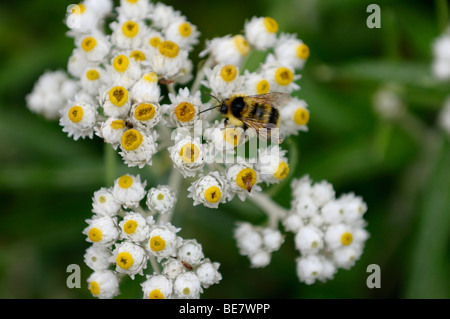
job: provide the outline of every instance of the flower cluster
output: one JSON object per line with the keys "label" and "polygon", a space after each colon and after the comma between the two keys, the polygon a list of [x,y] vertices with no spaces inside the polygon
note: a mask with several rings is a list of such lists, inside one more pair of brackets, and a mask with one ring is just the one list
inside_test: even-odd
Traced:
{"label": "flower cluster", "polygon": [[301,282],[312,284],[317,280],[324,281],[332,279],[338,268],[350,269],[360,257],[369,234],[365,229],[366,223],[363,216],[368,208],[362,199],[352,193],[343,195],[338,198],[335,197],[335,192],[332,185],[325,181],[312,183],[308,175],[300,179],[293,179],[292,184],[292,195],[291,210],[282,221],[286,230],[295,233],[295,245],[301,255],[297,260],[297,273]]}
{"label": "flower cluster", "polygon": [[[89,289],[93,295],[99,298],[112,298],[119,294],[119,283],[121,278],[126,275],[134,279],[136,275],[143,276],[146,268],[151,262],[153,274],[145,276],[147,280],[142,283],[143,297],[151,299],[184,298],[199,298],[204,289],[221,281],[221,275],[218,271],[219,264],[211,261],[205,257],[201,245],[194,239],[184,239],[177,235],[180,230],[168,222],[156,221],[156,217],[172,213],[176,200],[176,193],[168,186],[160,186],[146,190],[146,182],[141,182],[140,176],[124,175],[115,181],[114,186],[109,188],[102,188],[94,193],[93,200],[93,217],[87,221],[88,225],[83,232],[86,236],[86,240],[92,244],[86,251],[84,258],[86,264],[94,271],[88,279]],[[141,207],[144,201],[146,208]],[[158,262],[163,269],[159,269]]]}
{"label": "flower cluster", "polygon": [[432,47],[434,59],[432,65],[432,69],[433,73],[438,79],[443,80],[450,80],[450,27],[446,32],[439,36],[433,43]]}

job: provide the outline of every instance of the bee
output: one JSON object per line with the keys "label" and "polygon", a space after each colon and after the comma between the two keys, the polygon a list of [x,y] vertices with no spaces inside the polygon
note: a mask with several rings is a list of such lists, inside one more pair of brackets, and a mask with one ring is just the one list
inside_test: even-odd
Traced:
{"label": "bee", "polygon": [[209,109],[205,110],[200,113],[217,108],[222,115],[226,117],[225,125],[231,124],[236,127],[241,127],[244,131],[253,130],[259,138],[268,139],[275,143],[281,143],[282,141],[278,134],[271,134],[271,130],[279,128],[281,119],[280,114],[278,109],[286,104],[292,97],[286,93],[279,93],[278,92],[263,94],[246,96],[248,95],[234,94],[230,98],[222,100],[210,95],[217,100],[219,104]]}

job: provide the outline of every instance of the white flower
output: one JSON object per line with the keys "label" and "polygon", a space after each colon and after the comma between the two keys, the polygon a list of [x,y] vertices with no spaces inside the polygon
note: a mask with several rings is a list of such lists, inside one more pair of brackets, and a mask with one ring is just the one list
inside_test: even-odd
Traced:
{"label": "white flower", "polygon": [[160,29],[166,29],[170,23],[176,20],[181,17],[181,13],[173,8],[172,6],[169,6],[160,2],[156,2],[158,3],[152,5],[152,8],[150,8],[148,16],[151,21],[153,26]]}
{"label": "white flower", "polygon": [[258,170],[261,181],[266,182],[267,185],[277,183],[286,178],[289,172],[289,168],[288,161],[285,155],[286,151],[281,149],[278,145],[272,145],[266,148],[258,148],[258,161],[255,165],[255,169]]}
{"label": "white flower", "polygon": [[100,216],[95,216],[91,219],[86,220],[88,226],[83,230],[83,234],[87,236],[86,240],[91,243],[98,245],[109,247],[117,240],[119,236],[119,232],[117,228],[116,220],[110,217],[106,216],[98,217]]}
{"label": "white flower", "polygon": [[[66,19],[66,26],[72,30],[67,34],[73,36],[80,33],[85,33],[89,32],[98,28],[99,23],[103,17],[104,13],[97,10],[98,6],[93,6],[92,3],[96,1],[91,0],[77,5],[72,6],[67,14]],[[106,1],[101,1],[104,3]]]}
{"label": "white flower", "polygon": [[148,191],[146,203],[147,207],[153,212],[162,214],[166,214],[170,212],[174,207],[177,200],[176,195],[172,188],[168,186],[163,185],[159,185],[155,188],[152,188]]}
{"label": "white flower", "polygon": [[84,257],[84,261],[86,265],[90,268],[95,271],[100,271],[107,270],[111,264],[110,261],[111,253],[110,249],[102,246],[96,245],[91,245],[86,251]]}
{"label": "white flower", "polygon": [[225,203],[228,196],[228,192],[227,182],[223,176],[217,171],[213,171],[207,175],[200,177],[198,180],[194,181],[188,189],[189,192],[188,197],[193,198],[194,202],[193,204],[194,206],[202,204],[210,208],[218,208],[220,203]]}
{"label": "white flower", "polygon": [[175,19],[168,24],[167,28],[164,29],[164,38],[167,40],[172,41],[178,44],[180,48],[189,51],[193,50],[193,46],[197,44],[200,33],[197,29],[197,27],[189,22],[183,17],[179,17],[181,18]]}
{"label": "white flower", "polygon": [[321,260],[318,256],[314,255],[310,255],[302,257],[297,259],[297,274],[301,282],[303,282],[308,285],[313,284],[316,280],[322,276],[323,268],[324,268],[323,264]]}
{"label": "white flower", "polygon": [[158,84],[158,77],[156,73],[152,72],[148,72],[143,74],[141,78],[135,83],[131,89],[131,94],[136,102],[141,102],[158,103],[161,98],[160,86]]}
{"label": "white flower", "polygon": [[123,159],[125,164],[131,167],[139,166],[137,167],[142,168],[146,165],[152,165],[152,159],[153,155],[157,152],[157,145],[156,140],[158,139],[158,135],[157,131],[152,131],[148,133],[145,131],[137,129],[129,129],[123,133],[120,144],[121,152],[119,152]]}
{"label": "white flower", "polygon": [[335,198],[335,192],[332,185],[329,182],[325,181],[320,181],[322,182],[315,183],[312,187],[311,192],[311,196],[317,206],[321,207],[322,206],[326,203],[331,200]]}
{"label": "white flower", "polygon": [[245,32],[245,36],[251,46],[252,46],[259,50],[265,50],[270,48],[274,46],[277,40],[278,24],[273,18],[267,17],[254,17],[246,22],[244,28]]}
{"label": "white flower", "polygon": [[105,73],[105,70],[98,66],[93,66],[85,69],[81,76],[80,81],[82,89],[89,94],[94,97],[95,97],[99,94],[99,90],[103,84],[107,81]]}
{"label": "white flower", "polygon": [[260,233],[249,223],[239,223],[236,228],[234,232],[234,236],[237,243],[237,246],[241,255],[245,256],[249,256],[254,254],[261,250],[263,243],[263,239]]}
{"label": "white flower", "polygon": [[110,189],[103,187],[94,193],[92,201],[93,201],[93,207],[92,211],[97,214],[111,217],[115,216],[122,206],[117,202]]}
{"label": "white flower", "polygon": [[120,5],[121,6],[117,7],[117,11],[121,17],[127,18],[130,19],[144,19],[148,13],[151,6],[151,5],[148,0],[138,0],[132,1],[126,0],[122,0],[120,1]]}
{"label": "white flower", "polygon": [[182,245],[178,248],[177,253],[177,257],[182,261],[188,264],[193,267],[194,266],[200,263],[200,262],[204,257],[203,251],[202,249],[202,245],[198,243],[195,239],[189,239],[183,241]]}
{"label": "white flower", "polygon": [[127,129],[125,121],[121,119],[114,117],[110,117],[104,122],[102,122],[100,127],[96,133],[99,137],[103,138],[105,142],[111,144],[115,150],[120,144],[123,134]]}
{"label": "white flower", "polygon": [[122,117],[128,114],[131,106],[130,100],[131,100],[128,90],[124,86],[118,85],[114,85],[106,88],[102,88],[100,94],[100,102],[103,108],[104,114],[109,117]]}
{"label": "white flower", "polygon": [[352,193],[351,193],[340,196],[339,200],[342,204],[343,214],[343,220],[349,223],[356,223],[362,220],[363,215],[367,212],[367,205],[360,196],[356,196]]}
{"label": "white flower", "polygon": [[116,265],[115,270],[120,273],[128,274],[133,279],[136,274],[143,275],[143,271],[147,266],[147,254],[143,248],[135,244],[130,242],[125,241],[120,244],[114,249],[112,259]]}
{"label": "white flower", "polygon": [[141,214],[133,212],[128,212],[123,218],[119,225],[121,232],[122,238],[137,243],[144,241],[148,238],[149,232],[149,227],[147,224],[145,218]]}
{"label": "white flower", "polygon": [[147,246],[148,251],[153,255],[159,260],[163,259],[161,258],[175,257],[178,247],[182,244],[182,239],[175,234],[181,229],[178,229],[169,224],[164,225],[159,225],[152,227],[150,231],[149,240]]}
{"label": "white flower", "polygon": [[278,251],[284,241],[284,237],[283,236],[279,230],[271,228],[265,228],[262,230],[263,244],[265,249],[270,252]]}
{"label": "white flower", "polygon": [[206,260],[200,264],[196,269],[195,272],[201,284],[204,288],[208,288],[210,286],[214,284],[218,284],[222,278],[221,274],[218,270],[220,266],[220,264],[216,262],[213,263],[208,260]]}
{"label": "white flower", "polygon": [[119,21],[115,21],[110,24],[110,26],[113,31],[111,36],[111,40],[113,44],[117,47],[121,49],[128,49],[139,48],[142,44],[144,36],[147,31],[147,26],[141,21],[137,19],[128,19],[124,16],[121,16]]}
{"label": "white flower", "polygon": [[118,279],[114,273],[110,270],[105,270],[101,271],[96,271],[91,274],[87,280],[89,287],[89,289],[92,295],[100,299],[111,299],[119,294],[119,283]]}
{"label": "white flower", "polygon": [[450,98],[448,98],[445,102],[443,107],[439,114],[438,119],[439,126],[449,135],[450,135]]}
{"label": "white flower", "polygon": [[195,273],[191,272],[185,272],[176,277],[174,281],[174,293],[178,298],[183,299],[196,299],[200,298],[200,295],[203,291],[200,280]]}
{"label": "white flower", "polygon": [[183,68],[187,65],[188,55],[188,51],[179,48],[179,47],[175,42],[166,40],[161,42],[158,46],[158,50],[150,57],[149,64],[151,70],[157,74],[162,78],[166,80],[171,80],[177,77],[181,73]]}
{"label": "white flower", "polygon": [[203,146],[198,138],[194,138],[187,136],[189,137],[180,138],[174,146],[168,148],[169,153],[175,167],[179,169],[181,174],[185,177],[192,177],[196,175],[197,171],[204,167]]}
{"label": "white flower", "polygon": [[261,71],[264,77],[269,81],[271,90],[273,92],[281,92],[290,93],[301,88],[294,82],[301,78],[301,75],[295,74],[293,68],[282,61],[276,60],[272,53],[267,56],[265,63],[262,66]]}
{"label": "white flower", "polygon": [[381,117],[386,119],[391,120],[397,119],[404,115],[405,111],[405,105],[397,91],[395,87],[391,87],[387,86],[381,88],[376,91],[373,97],[372,102],[374,109]]}
{"label": "white flower", "polygon": [[81,49],[77,48],[75,48],[69,58],[67,66],[67,70],[69,74],[78,79],[82,77],[83,73],[86,68],[95,66],[97,63],[90,62],[87,58],[85,54]]}
{"label": "white flower", "polygon": [[169,257],[167,260],[162,263],[163,269],[162,274],[171,279],[173,279],[177,277],[177,276],[185,271],[185,269],[181,261],[175,258]]}
{"label": "white flower", "polygon": [[281,135],[286,136],[293,135],[297,135],[299,131],[307,131],[308,127],[307,125],[309,121],[310,115],[306,102],[294,96],[285,106],[280,109],[280,113],[281,121],[280,129]]}
{"label": "white flower", "polygon": [[111,64],[107,66],[107,70],[112,78],[113,83],[129,88],[137,81],[141,78],[142,74],[141,68],[139,62],[134,59],[135,58],[130,58],[123,54],[118,54],[111,59]]}
{"label": "white flower", "polygon": [[113,188],[113,194],[119,203],[120,203],[126,207],[131,208],[138,206],[140,201],[145,197],[146,191],[145,192],[146,181],[141,182],[139,175],[135,176],[126,174],[115,180]]}
{"label": "white flower", "polygon": [[88,102],[76,99],[75,101],[70,101],[68,105],[63,109],[61,111],[60,125],[63,127],[62,130],[67,133],[69,137],[73,137],[74,140],[78,140],[81,136],[83,139],[87,137],[92,139],[94,134],[94,127],[96,123],[96,119],[97,111],[95,106]]}
{"label": "white flower", "polygon": [[231,64],[226,65],[222,64],[219,64],[211,69],[206,69],[205,73],[207,80],[202,82],[205,86],[211,89],[211,93],[215,96],[220,99],[226,99],[240,90],[242,90],[244,81],[244,77],[239,75],[239,67]]}
{"label": "white flower", "polygon": [[31,93],[27,95],[26,99],[28,108],[33,112],[43,115],[47,119],[60,119],[60,111],[66,104],[68,99],[72,99],[79,87],[77,82],[71,79],[62,71],[47,71],[42,75],[41,75],[35,84]]}
{"label": "white flower", "polygon": [[325,204],[321,209],[321,214],[324,219],[324,222],[328,224],[335,224],[339,223],[343,221],[343,216],[344,212],[342,202],[338,200],[332,200]]}
{"label": "white flower", "polygon": [[225,128],[224,120],[220,122],[216,121],[216,123],[211,127],[204,130],[204,135],[208,140],[213,147],[213,150],[211,150],[213,158],[210,160],[214,161],[214,160],[217,155],[221,159],[226,154],[235,154],[235,149],[245,141],[244,134],[244,130],[240,127],[229,127]]}
{"label": "white flower", "polygon": [[227,168],[226,174],[226,178],[228,182],[230,194],[230,201],[232,196],[237,195],[241,201],[245,201],[246,197],[256,191],[261,191],[261,187],[257,185],[259,181],[259,176],[257,172],[253,169],[251,165],[244,163],[236,163]]}
{"label": "white flower", "polygon": [[147,280],[141,284],[143,292],[143,299],[167,299],[171,298],[173,288],[173,284],[170,279],[163,275],[150,275],[152,276],[147,276]]}
{"label": "white flower", "polygon": [[274,48],[274,54],[278,60],[283,62],[295,69],[299,69],[303,68],[305,61],[308,59],[310,51],[308,46],[298,39],[295,34],[281,34]]}
{"label": "white flower", "polygon": [[107,15],[112,12],[113,6],[113,1],[111,0],[84,0],[84,5],[95,12],[99,19],[103,18]]}
{"label": "white flower", "polygon": [[268,251],[262,250],[260,250],[250,256],[249,255],[250,263],[252,268],[261,268],[265,267],[270,264],[271,259],[271,255]]}
{"label": "white flower", "polygon": [[249,95],[253,95],[266,94],[270,92],[271,90],[269,79],[265,78],[264,74],[257,72],[252,72],[252,73],[247,70],[246,69],[244,74],[245,78],[244,82],[245,86],[245,90],[244,91]]}
{"label": "white flower", "polygon": [[205,108],[201,100],[201,93],[202,92],[198,91],[193,94],[191,94],[188,88],[180,88],[178,94],[176,95],[169,93],[171,104],[162,105],[163,112],[168,115],[167,122],[171,127],[189,127],[193,126],[196,120],[198,120],[198,113],[200,109]]}
{"label": "white flower", "polygon": [[351,245],[353,246],[347,246],[334,250],[332,254],[334,263],[337,265],[335,266],[345,269],[349,269],[354,266],[355,262],[359,259],[362,254],[362,250],[361,247],[355,246]]}
{"label": "white flower", "polygon": [[109,40],[103,33],[98,30],[93,30],[92,32],[75,37],[75,43],[77,47],[84,55],[86,59],[90,62],[98,63],[103,61],[110,51],[111,47]]}
{"label": "white flower", "polygon": [[450,79],[450,34],[448,30],[447,33],[440,36],[434,41],[433,46],[433,50],[434,60],[432,65],[432,69],[435,76],[440,80],[446,80]]}
{"label": "white flower", "polygon": [[295,233],[299,231],[304,225],[302,219],[300,215],[295,213],[295,211],[291,211],[282,221],[284,228],[288,231]]}
{"label": "white flower", "polygon": [[301,228],[300,228],[295,237],[295,243],[296,247],[302,255],[315,254],[317,253],[324,247],[323,234],[319,228],[312,226],[306,226]]}
{"label": "white flower", "polygon": [[200,53],[200,57],[204,57],[208,54],[210,54],[215,63],[227,65],[228,64],[239,66],[242,66],[243,61],[250,51],[250,47],[247,41],[244,36],[240,35],[233,36],[228,35],[223,37],[218,37],[206,42],[206,49]]}

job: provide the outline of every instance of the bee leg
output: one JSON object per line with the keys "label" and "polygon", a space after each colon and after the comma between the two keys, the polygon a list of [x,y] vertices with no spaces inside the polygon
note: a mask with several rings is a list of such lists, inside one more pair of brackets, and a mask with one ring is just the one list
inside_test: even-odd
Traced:
{"label": "bee leg", "polygon": [[224,128],[226,129],[229,123],[228,118],[226,118],[224,122]]}

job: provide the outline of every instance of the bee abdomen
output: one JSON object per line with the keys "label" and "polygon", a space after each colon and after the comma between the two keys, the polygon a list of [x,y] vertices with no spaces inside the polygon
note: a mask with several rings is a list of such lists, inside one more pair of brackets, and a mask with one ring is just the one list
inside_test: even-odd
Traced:
{"label": "bee abdomen", "polygon": [[269,123],[275,124],[278,128],[279,125],[280,119],[280,117],[278,109],[272,107],[271,110],[269,117]]}

